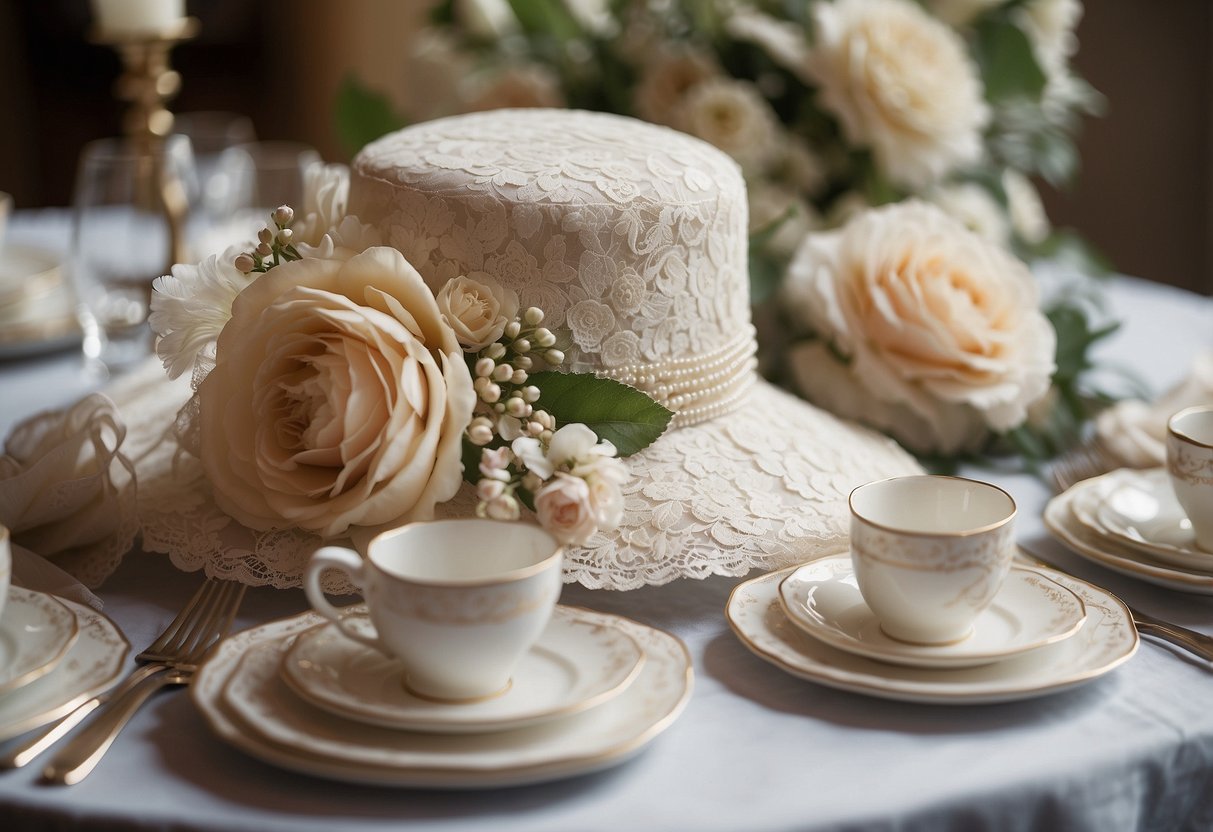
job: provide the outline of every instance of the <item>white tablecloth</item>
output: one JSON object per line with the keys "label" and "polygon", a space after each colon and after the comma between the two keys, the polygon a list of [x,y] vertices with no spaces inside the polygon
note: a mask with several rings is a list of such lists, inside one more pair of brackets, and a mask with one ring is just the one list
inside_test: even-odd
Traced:
{"label": "white tablecloth", "polygon": [[[625,615],[676,633],[689,645],[697,673],[696,693],[682,718],[641,756],[609,772],[541,786],[463,794],[354,787],[297,776],[259,763],[213,738],[183,693],[160,694],[135,718],[98,769],[82,784],[65,789],[37,785],[37,766],[0,774],[0,828],[123,828],[325,830],[397,828],[440,830],[617,830],[630,828],[716,830],[922,829],[1213,830],[1213,667],[1147,639],[1133,661],[1104,679],[1070,692],[1017,704],[969,707],[898,704],[831,690],[791,677],[750,654],[731,633],[721,612],[734,580],[711,578],[620,594],[566,587],[563,601]],[[1126,324],[1104,352],[1162,387],[1177,379],[1198,347],[1213,346],[1213,301],[1123,277],[1110,285],[1114,310]],[[1213,598],[1185,595],[1143,585],[1084,563],[1047,540],[1037,517],[1048,495],[1043,484],[1025,475],[968,471],[1005,486],[1020,503],[1020,540],[1144,610],[1213,633]],[[198,576],[178,573],[163,557],[134,552],[98,594],[137,650],[151,641],[197,584]],[[69,354],[0,366],[0,434],[34,410],[68,403],[99,382],[80,376],[78,359]],[[251,590],[239,617],[241,628],[306,608],[300,591]],[[13,240],[51,239],[62,218],[25,216],[12,229]]]}

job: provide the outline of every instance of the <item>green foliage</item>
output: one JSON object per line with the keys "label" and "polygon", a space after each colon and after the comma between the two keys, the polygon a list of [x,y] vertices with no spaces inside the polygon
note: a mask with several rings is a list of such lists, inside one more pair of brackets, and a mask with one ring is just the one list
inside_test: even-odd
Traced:
{"label": "green foliage", "polygon": [[748,248],[748,264],[751,304],[756,306],[771,297],[782,281],[783,271],[786,264],[779,258],[770,253],[767,247],[771,240],[783,225],[793,217],[798,209],[794,206],[790,206],[784,213],[766,226],[750,234]]}
{"label": "green foliage", "polygon": [[1029,252],[1032,257],[1050,260],[1064,265],[1090,277],[1104,277],[1114,272],[1114,268],[1107,256],[1072,230],[1060,230],[1055,232]]}
{"label": "green foliage", "polygon": [[347,75],[342,82],[335,101],[335,120],[338,137],[349,154],[353,155],[370,142],[405,126],[407,122],[395,112],[386,96],[366,86],[353,75]]}
{"label": "green foliage", "polygon": [[996,103],[1010,98],[1023,97],[1038,101],[1045,88],[1047,77],[1036,59],[1027,35],[1003,15],[983,19],[977,26],[975,46],[976,57],[982,73],[987,101]]}
{"label": "green foliage", "polygon": [[674,414],[642,392],[621,383],[589,374],[549,372],[531,374],[528,383],[540,388],[539,406],[554,417],[558,426],[573,423],[583,423],[603,439],[614,443],[620,457],[627,457],[648,446],[665,431]]}
{"label": "green foliage", "polygon": [[509,0],[509,4],[523,31],[530,35],[538,35],[549,36],[556,39],[568,39],[580,37],[583,33],[581,27],[576,19],[561,0]]}

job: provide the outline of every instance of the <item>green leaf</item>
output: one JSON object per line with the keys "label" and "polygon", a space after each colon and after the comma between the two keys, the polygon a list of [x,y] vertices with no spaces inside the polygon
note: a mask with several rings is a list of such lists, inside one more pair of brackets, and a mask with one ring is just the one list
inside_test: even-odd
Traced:
{"label": "green leaf", "polygon": [[510,7],[525,33],[536,35],[549,35],[558,40],[579,39],[583,34],[579,23],[561,0],[508,0]]}
{"label": "green leaf", "polygon": [[1005,17],[995,17],[982,20],[977,27],[976,56],[982,71],[986,96],[989,101],[996,102],[1016,97],[1025,97],[1038,101],[1047,83],[1047,77],[1036,59],[1030,42],[1026,34]]}
{"label": "green leaf", "polygon": [[798,210],[795,206],[789,206],[785,212],[764,227],[750,234],[748,248],[748,264],[751,304],[755,305],[764,301],[772,295],[781,282],[783,271],[783,264],[780,259],[769,253],[766,248],[770,241],[779,230]]}
{"label": "green leaf", "polygon": [[583,423],[603,439],[614,443],[620,457],[627,457],[647,447],[665,431],[674,414],[641,391],[616,381],[580,373],[562,373],[549,371],[531,374],[528,382],[541,390],[538,406],[552,415],[560,426],[573,423]]}
{"label": "green leaf", "polygon": [[406,121],[395,112],[386,96],[362,84],[353,74],[345,76],[338,91],[335,103],[335,124],[338,137],[351,156],[371,141],[406,126]]}
{"label": "green leaf", "polygon": [[1047,310],[1046,314],[1057,335],[1056,361],[1057,367],[1053,377],[1059,384],[1072,383],[1085,371],[1093,366],[1089,356],[1090,349],[1095,343],[1106,338],[1118,329],[1119,323],[1115,322],[1096,328],[1092,327],[1087,315],[1081,308],[1069,305],[1060,305]]}

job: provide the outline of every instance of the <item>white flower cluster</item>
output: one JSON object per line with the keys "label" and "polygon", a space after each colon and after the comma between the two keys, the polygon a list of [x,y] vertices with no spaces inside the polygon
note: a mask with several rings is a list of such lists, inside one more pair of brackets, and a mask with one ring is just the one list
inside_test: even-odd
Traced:
{"label": "white flower cluster", "polygon": [[621,484],[626,480],[627,470],[610,442],[602,441],[585,424],[573,423],[558,428],[554,416],[537,406],[542,392],[529,382],[529,372],[538,364],[557,367],[565,360],[553,334],[543,326],[544,312],[532,306],[519,317],[507,318],[504,311],[518,309],[515,294],[483,274],[476,279],[465,276],[449,281],[439,294],[438,303],[467,353],[474,353],[473,385],[478,401],[475,414],[467,427],[466,437],[473,445],[484,447],[479,461],[478,515],[503,520],[519,519],[524,499],[531,498],[539,522],[563,543],[582,544],[596,531],[616,528],[622,514]]}

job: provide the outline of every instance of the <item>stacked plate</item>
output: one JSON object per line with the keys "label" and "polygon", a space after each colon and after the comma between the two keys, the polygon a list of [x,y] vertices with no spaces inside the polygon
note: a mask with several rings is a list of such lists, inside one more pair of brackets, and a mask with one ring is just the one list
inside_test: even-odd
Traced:
{"label": "stacked plate", "polygon": [[127,640],[109,619],[88,607],[43,593],[11,586],[0,617],[0,742],[58,719],[86,700],[108,689],[119,680],[129,648]]}
{"label": "stacked plate", "polygon": [[1139,640],[1127,608],[1111,594],[1083,581],[1046,569],[1015,566],[989,608],[978,617],[970,637],[949,645],[913,645],[886,637],[859,591],[848,553],[767,574],[737,586],[725,610],[733,630],[750,650],[792,674],[832,687],[900,701],[969,704],[1012,701],[1064,690],[1107,673],[1133,656]]}
{"label": "stacked plate", "polygon": [[[419,787],[470,788],[535,783],[603,769],[635,754],[676,719],[690,697],[692,682],[691,660],[682,642],[667,633],[609,614],[558,605],[547,628],[517,668],[511,685],[502,695],[476,702],[453,704],[422,699],[406,691],[400,663],[343,636],[335,626],[312,612],[249,629],[225,641],[199,671],[190,691],[213,730],[231,744],[273,765],[318,776],[361,783]],[[353,608],[351,615],[365,615],[364,608]]]}
{"label": "stacked plate", "polygon": [[1077,554],[1114,571],[1167,588],[1202,594],[1213,594],[1213,553],[1197,548],[1191,525],[1175,497],[1165,468],[1145,470],[1121,469],[1077,484],[1049,502],[1044,515],[1045,524],[1054,535]]}

